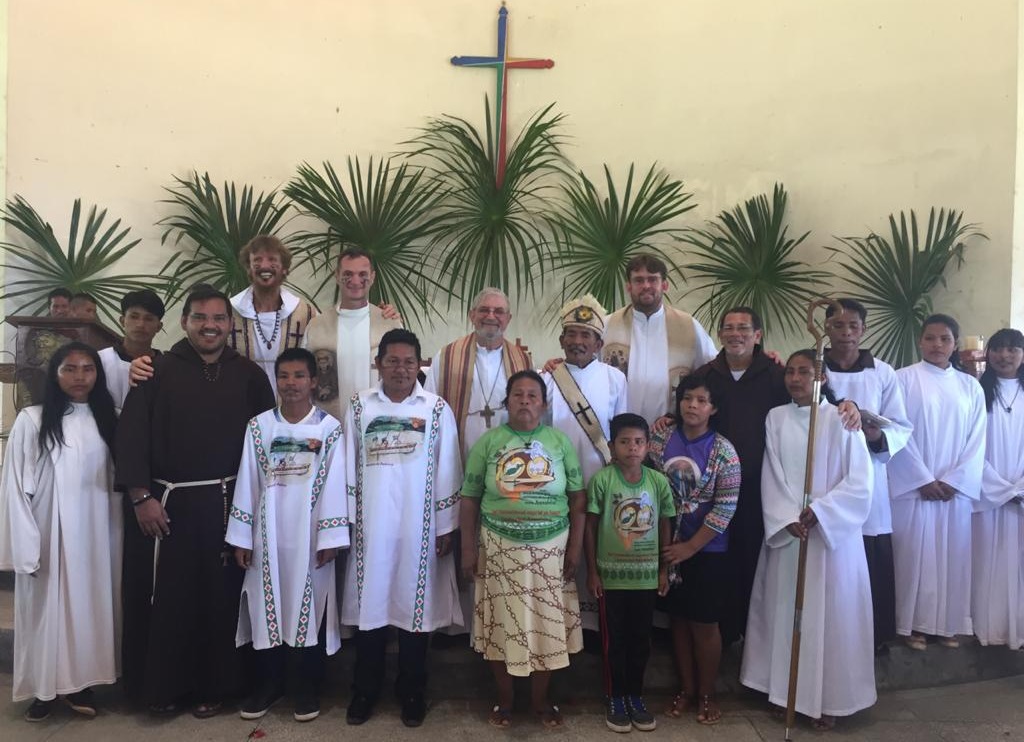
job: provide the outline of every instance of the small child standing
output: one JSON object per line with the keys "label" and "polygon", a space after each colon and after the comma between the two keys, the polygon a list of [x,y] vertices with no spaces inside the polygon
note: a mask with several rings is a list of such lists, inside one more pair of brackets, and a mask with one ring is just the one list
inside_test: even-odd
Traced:
{"label": "small child standing", "polygon": [[633,726],[642,731],[656,729],[656,720],[646,707],[643,697],[643,678],[650,652],[650,638],[656,595],[664,595],[668,588],[667,568],[660,565],[660,549],[669,541],[675,508],[666,476],[642,465],[648,451],[649,429],[644,417],[626,412],[613,417],[610,426],[613,463],[596,473],[589,482],[585,536],[589,590],[599,599],[605,660],[607,704],[606,725],[615,732],[629,732]]}

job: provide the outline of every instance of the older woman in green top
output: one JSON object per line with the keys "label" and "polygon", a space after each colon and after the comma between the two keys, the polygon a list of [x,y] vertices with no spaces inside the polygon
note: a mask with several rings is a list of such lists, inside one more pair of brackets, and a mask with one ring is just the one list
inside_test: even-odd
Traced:
{"label": "older woman in green top", "polygon": [[571,442],[563,433],[540,423],[547,406],[546,386],[534,371],[523,371],[510,376],[506,389],[507,424],[485,433],[472,448],[467,457],[461,509],[462,566],[465,577],[475,579],[475,606],[472,629],[472,646],[490,663],[498,688],[498,701],[488,721],[495,726],[509,727],[513,702],[513,676],[532,676],[532,708],[545,726],[556,727],[563,723],[559,709],[547,698],[551,671],[569,665],[569,655],[582,649],[582,635],[575,575],[581,557],[586,498],[579,461]]}

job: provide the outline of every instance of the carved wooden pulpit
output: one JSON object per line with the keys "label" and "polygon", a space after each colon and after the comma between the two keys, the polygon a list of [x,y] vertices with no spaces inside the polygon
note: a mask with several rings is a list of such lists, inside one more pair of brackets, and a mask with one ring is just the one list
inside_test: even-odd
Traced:
{"label": "carved wooden pulpit", "polygon": [[8,316],[6,322],[17,328],[16,347],[13,381],[16,385],[15,392],[15,408],[19,410],[42,401],[48,363],[54,352],[60,347],[72,341],[82,342],[98,350],[109,347],[121,337],[98,322],[75,319],[32,316]]}

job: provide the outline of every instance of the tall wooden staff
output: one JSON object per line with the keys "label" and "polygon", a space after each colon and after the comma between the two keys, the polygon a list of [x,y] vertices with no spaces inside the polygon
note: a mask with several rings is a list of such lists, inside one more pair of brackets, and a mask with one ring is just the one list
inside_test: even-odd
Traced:
{"label": "tall wooden staff", "polygon": [[[810,505],[813,478],[815,433],[823,377],[825,329],[816,324],[814,316],[816,308],[832,306],[837,314],[842,314],[843,308],[838,302],[827,298],[818,298],[809,304],[806,317],[807,328],[815,340],[814,374],[806,455],[806,466],[801,513]],[[791,730],[795,725],[795,711],[799,666],[802,624],[802,614],[804,601],[808,539],[800,540],[799,550],[788,691],[785,725],[785,741],[791,740]]]}

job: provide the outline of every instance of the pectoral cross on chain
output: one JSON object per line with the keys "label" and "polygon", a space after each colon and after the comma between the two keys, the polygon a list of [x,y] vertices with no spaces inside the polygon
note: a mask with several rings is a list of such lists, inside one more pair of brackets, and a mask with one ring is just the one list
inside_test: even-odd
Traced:
{"label": "pectoral cross on chain", "polygon": [[491,429],[491,419],[495,416],[495,411],[489,407],[489,403],[485,403],[484,409],[479,413],[484,419],[486,428]]}

